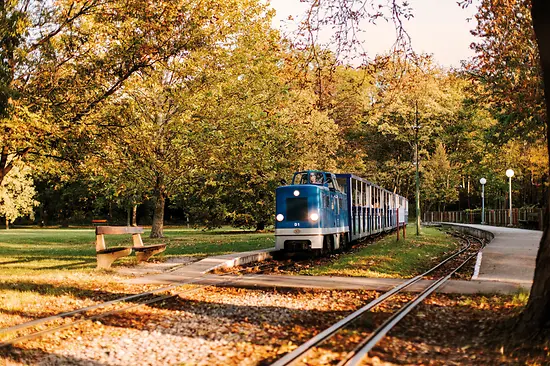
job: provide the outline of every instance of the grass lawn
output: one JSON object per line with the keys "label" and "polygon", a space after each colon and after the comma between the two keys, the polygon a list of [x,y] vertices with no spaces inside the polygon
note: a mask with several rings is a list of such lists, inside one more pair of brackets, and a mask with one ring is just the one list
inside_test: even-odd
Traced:
{"label": "grass lawn", "polygon": [[[22,229],[0,230],[0,328],[84,306],[163,286],[159,285],[137,285],[124,282],[128,276],[116,272],[96,269],[95,239],[94,229],[74,229]],[[181,256],[200,257],[274,247],[274,233],[256,233],[227,228],[209,231],[177,228],[165,228],[166,239],[149,239],[149,229],[142,237],[145,244],[168,243],[166,252],[154,256],[152,260],[163,260],[170,257]],[[131,235],[105,235],[106,246],[131,246]],[[136,263],[135,255],[116,260],[112,267],[131,265]]]}
{"label": "grass lawn", "polygon": [[[21,271],[33,271],[89,269],[94,269],[96,264],[95,251],[95,234],[93,229],[13,229],[9,230],[0,230],[0,265],[4,274],[8,271],[14,274]],[[201,257],[268,248],[274,246],[274,237],[272,233],[257,233],[225,228],[217,230],[205,231],[192,229],[169,228],[165,230],[166,239],[149,239],[148,229],[142,237],[145,244],[168,243],[166,251],[160,255],[153,257],[162,259],[177,256],[188,256]],[[107,247],[116,246],[131,246],[131,235],[107,235],[105,239]],[[113,266],[135,262],[135,256],[130,256],[116,261]]]}
{"label": "grass lawn", "polygon": [[435,228],[425,227],[422,231],[422,235],[418,237],[414,235],[413,230],[409,230],[406,240],[396,241],[396,234],[390,234],[356,252],[341,256],[335,262],[315,268],[305,270],[300,274],[315,275],[356,276],[388,278],[412,277],[430,268],[432,264],[457,249],[459,245],[456,239]]}

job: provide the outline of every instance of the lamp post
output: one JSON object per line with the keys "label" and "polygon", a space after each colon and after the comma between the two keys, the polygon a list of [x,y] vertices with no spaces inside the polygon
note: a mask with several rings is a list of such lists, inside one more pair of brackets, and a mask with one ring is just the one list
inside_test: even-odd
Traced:
{"label": "lamp post", "polygon": [[420,188],[419,190],[420,185],[419,178],[419,166],[418,135],[420,127],[418,119],[418,103],[416,100],[415,105],[415,127],[414,125],[415,133],[415,138],[416,170],[415,174],[416,188],[415,196],[416,214],[416,235],[419,236],[420,234]]}
{"label": "lamp post", "polygon": [[481,178],[480,181],[480,182],[482,186],[482,192],[481,196],[482,200],[482,209],[481,224],[484,225],[485,223],[485,214],[484,195],[484,187],[486,183],[487,182],[485,178]]}
{"label": "lamp post", "polygon": [[514,171],[512,169],[508,169],[507,171],[506,169],[506,175],[509,179],[509,222],[508,226],[512,226],[512,190],[511,179],[514,175]]}

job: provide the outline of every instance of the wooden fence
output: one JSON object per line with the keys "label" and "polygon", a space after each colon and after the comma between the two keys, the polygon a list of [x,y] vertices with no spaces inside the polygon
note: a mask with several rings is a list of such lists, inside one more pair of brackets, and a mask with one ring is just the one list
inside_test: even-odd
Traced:
{"label": "wooden fence", "polygon": [[[485,210],[485,224],[493,226],[511,226],[532,229],[542,230],[543,220],[543,209],[538,208],[520,209],[512,209],[512,220],[510,223],[509,210],[505,209],[492,210],[492,209]],[[461,211],[443,212],[433,211],[424,213],[424,222],[449,222],[471,224],[482,224],[481,211]]]}

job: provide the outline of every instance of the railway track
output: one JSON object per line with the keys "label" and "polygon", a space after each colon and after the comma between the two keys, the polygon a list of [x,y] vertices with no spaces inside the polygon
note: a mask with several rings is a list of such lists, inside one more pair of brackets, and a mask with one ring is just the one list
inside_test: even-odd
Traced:
{"label": "railway track", "polygon": [[[152,304],[211,286],[221,286],[239,282],[239,278],[232,277],[228,279],[221,276],[216,283],[202,284],[190,289],[178,289],[183,286],[196,284],[205,278],[201,275],[187,280],[154,290],[119,298],[94,305],[34,320],[7,328],[0,329],[0,336],[7,338],[0,342],[0,349],[4,348],[51,333],[74,327],[88,321],[94,321],[141,306]],[[427,276],[439,270],[449,263],[456,261],[461,255],[468,258],[461,260],[461,266],[453,265],[454,269],[449,273],[438,280],[395,315],[390,318],[378,329],[362,342],[341,361],[342,365],[354,365],[398,322],[419,303],[444,283],[470,259],[477,254],[477,250],[472,250],[471,239],[469,239],[469,244],[464,246],[461,250],[428,271],[396,287],[321,333],[279,360],[274,365],[284,365],[291,364],[310,350],[326,340],[370,310]],[[247,278],[267,272],[271,272],[273,266],[272,262],[255,267],[255,273]],[[237,273],[249,272],[250,268],[242,268]],[[111,310],[112,306],[120,306]]]}
{"label": "railway track", "polygon": [[[284,366],[293,364],[304,357],[312,350],[330,339],[343,330],[359,320],[375,307],[387,302],[396,295],[402,293],[405,289],[437,271],[441,273],[435,281],[389,317],[366,338],[360,342],[339,361],[338,366],[349,366],[359,364],[371,349],[401,320],[425,299],[443,285],[472,259],[476,257],[478,252],[484,247],[484,242],[478,238],[455,235],[465,240],[465,245],[458,251],[427,271],[393,288],[320,333],[294,350],[273,363],[274,366]],[[479,243],[474,246],[471,242]],[[451,267],[447,268],[451,262]]]}
{"label": "railway track", "polygon": [[370,237],[360,240],[359,243],[352,245],[340,251],[329,253],[323,256],[313,256],[309,253],[293,253],[289,258],[289,254],[282,254],[274,256],[272,259],[268,259],[262,262],[261,267],[256,263],[245,264],[240,266],[214,271],[214,273],[219,274],[255,273],[259,271],[264,274],[297,274],[305,268],[309,267],[322,265],[330,262],[342,255],[348,255],[359,251],[372,243],[382,235],[388,235],[391,231],[378,233]]}
{"label": "railway track", "polygon": [[[239,278],[224,279],[222,275],[217,283],[202,284],[190,289],[186,289],[182,291],[171,292],[183,286],[193,285],[204,279],[204,274],[187,280],[154,290],[126,296],[97,304],[42,318],[0,329],[0,337],[16,333],[16,335],[6,340],[0,342],[0,349],[14,345],[18,343],[38,338],[44,335],[48,334],[76,326],[87,321],[95,321],[117,313],[119,313],[142,306],[159,302],[208,287],[213,286],[221,286],[240,281]],[[109,310],[105,309],[107,307],[125,303],[131,301],[132,303],[115,309]],[[30,329],[45,325],[46,329],[34,330]],[[63,324],[50,324],[61,320],[66,322]],[[255,275],[259,275],[263,273],[260,269]],[[245,268],[237,272],[242,272],[248,270]],[[265,268],[271,268],[271,265],[266,265]],[[26,334],[19,334],[27,330]],[[90,314],[95,311],[96,313]]]}

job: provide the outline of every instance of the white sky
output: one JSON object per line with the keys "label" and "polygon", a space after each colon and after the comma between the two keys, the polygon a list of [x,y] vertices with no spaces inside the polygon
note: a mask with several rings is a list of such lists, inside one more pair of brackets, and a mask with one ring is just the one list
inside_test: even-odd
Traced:
{"label": "white sky", "polygon": [[[476,39],[469,32],[476,27],[474,16],[476,12],[478,1],[466,9],[463,9],[457,5],[457,0],[407,0],[413,10],[414,18],[404,22],[405,28],[411,37],[413,49],[417,52],[433,54],[436,62],[445,67],[460,67],[460,61],[472,57],[473,53],[468,46]],[[376,25],[365,25],[365,42],[364,46],[368,53],[370,59],[378,53],[383,53],[389,50],[395,41],[395,33],[393,23],[387,23],[382,20]],[[290,14],[297,20],[301,20],[307,6],[299,0],[271,0],[271,5],[276,11],[276,16],[273,23],[275,27],[282,27]],[[468,23],[467,18],[473,18]]]}

